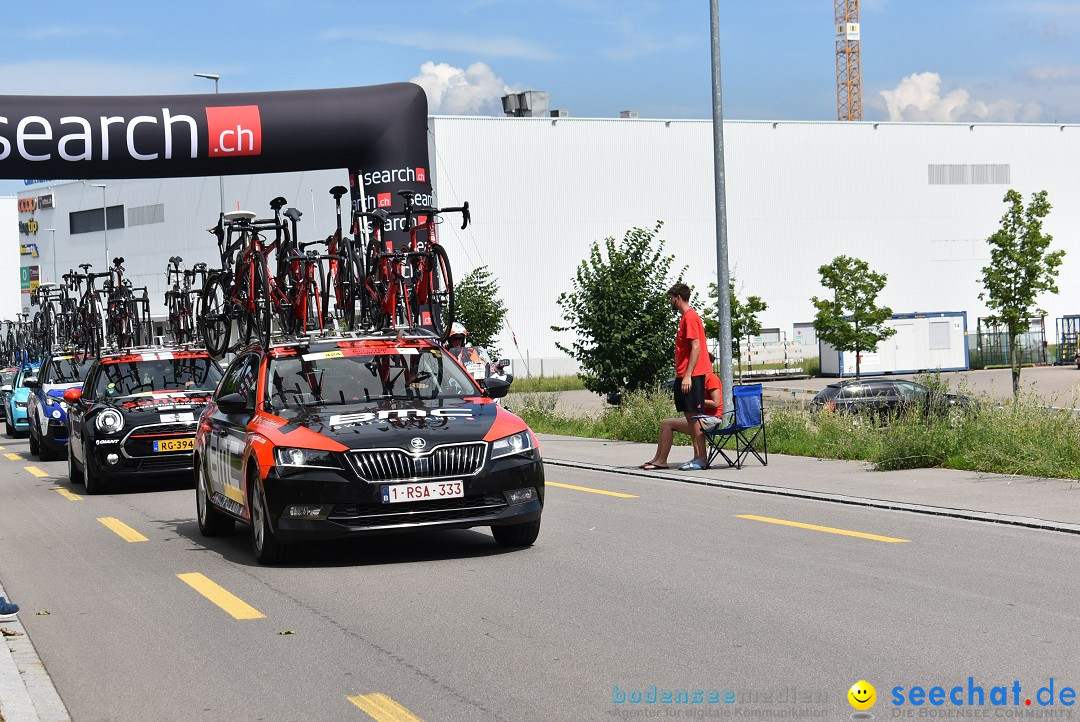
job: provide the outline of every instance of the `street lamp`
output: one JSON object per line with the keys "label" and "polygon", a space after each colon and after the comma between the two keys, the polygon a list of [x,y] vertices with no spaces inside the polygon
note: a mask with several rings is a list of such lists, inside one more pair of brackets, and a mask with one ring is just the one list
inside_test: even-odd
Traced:
{"label": "street lamp", "polygon": [[55,233],[56,229],[51,228],[41,229],[41,230],[52,233],[50,246],[53,262],[53,269],[54,273],[52,279],[54,283],[59,283],[59,277],[57,271],[57,250],[55,244]]}
{"label": "street lamp", "polygon": [[[219,85],[220,75],[207,73],[193,73],[194,77],[209,79],[214,81],[215,85],[215,94],[219,94]],[[224,198],[223,177],[219,175],[220,208],[221,212],[224,213]]]}
{"label": "street lamp", "polygon": [[111,266],[109,258],[109,252],[107,234],[107,207],[105,198],[106,184],[88,184],[92,187],[97,187],[102,189],[103,199],[103,213],[104,233],[105,255],[105,270],[108,270]]}

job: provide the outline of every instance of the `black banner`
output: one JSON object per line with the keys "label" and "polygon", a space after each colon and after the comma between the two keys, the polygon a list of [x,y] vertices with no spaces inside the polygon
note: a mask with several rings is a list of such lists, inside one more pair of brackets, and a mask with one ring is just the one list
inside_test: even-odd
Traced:
{"label": "black banner", "polygon": [[354,208],[401,206],[395,191],[407,188],[430,198],[427,128],[427,100],[423,89],[409,82],[356,88],[249,93],[143,96],[0,96],[0,178],[151,178],[251,174],[336,168],[349,170]]}
{"label": "black banner", "polygon": [[390,168],[398,165],[427,167],[426,98],[419,85],[403,83],[358,88],[250,93],[155,96],[0,96],[0,178],[131,178],[205,176],[278,172],[330,168]]}

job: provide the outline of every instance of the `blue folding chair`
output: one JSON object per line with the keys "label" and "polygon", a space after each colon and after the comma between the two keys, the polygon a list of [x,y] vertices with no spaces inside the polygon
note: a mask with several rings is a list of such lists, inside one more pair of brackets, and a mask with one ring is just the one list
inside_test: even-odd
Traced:
{"label": "blue folding chair", "polygon": [[738,385],[732,388],[734,410],[726,415],[729,420],[727,424],[708,427],[705,420],[711,418],[706,416],[695,416],[709,447],[709,466],[718,455],[724,458],[729,467],[741,468],[747,456],[752,455],[763,465],[767,465],[767,447],[765,430],[762,388],[761,384]]}

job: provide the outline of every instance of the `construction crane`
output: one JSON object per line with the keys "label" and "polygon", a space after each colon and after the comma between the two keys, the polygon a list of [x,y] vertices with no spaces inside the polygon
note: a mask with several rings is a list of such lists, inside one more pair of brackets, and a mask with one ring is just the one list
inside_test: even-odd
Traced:
{"label": "construction crane", "polygon": [[834,0],[834,12],[836,27],[836,65],[838,121],[862,120],[860,46],[859,0]]}

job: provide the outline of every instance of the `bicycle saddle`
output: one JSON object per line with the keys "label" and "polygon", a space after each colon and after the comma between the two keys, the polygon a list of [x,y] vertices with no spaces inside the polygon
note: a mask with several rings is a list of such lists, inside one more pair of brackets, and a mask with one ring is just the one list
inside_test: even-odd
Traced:
{"label": "bicycle saddle", "polygon": [[277,211],[283,207],[287,204],[287,200],[283,197],[279,196],[270,201],[270,206],[272,210]]}
{"label": "bicycle saddle", "polygon": [[84,264],[79,264],[79,267],[83,269],[84,273],[90,268],[92,267],[92,264],[88,263],[82,263]]}
{"label": "bicycle saddle", "polygon": [[180,256],[174,256],[169,258],[169,264],[175,264],[179,265],[183,260]]}
{"label": "bicycle saddle", "polygon": [[344,186],[338,186],[331,188],[329,192],[333,196],[335,200],[339,200],[344,194],[348,192]]}
{"label": "bicycle saddle", "polygon": [[115,257],[112,261],[114,265],[122,265],[125,261],[124,257]]}
{"label": "bicycle saddle", "polygon": [[290,207],[282,214],[286,217],[295,222],[299,222],[301,215],[302,217],[302,212],[297,209],[293,207]]}

